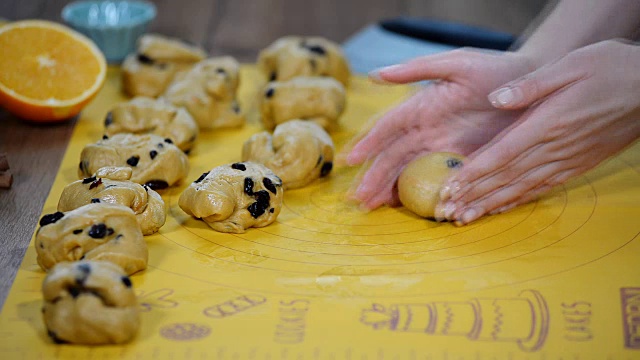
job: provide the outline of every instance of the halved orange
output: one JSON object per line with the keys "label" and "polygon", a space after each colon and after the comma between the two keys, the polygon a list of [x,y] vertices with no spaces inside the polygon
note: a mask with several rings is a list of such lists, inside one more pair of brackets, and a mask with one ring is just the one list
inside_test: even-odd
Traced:
{"label": "halved orange", "polygon": [[63,25],[53,22],[37,20],[25,20],[11,23],[0,28],[0,105],[19,117],[32,121],[47,122],[64,120],[76,115],[97,93],[104,83],[107,65],[104,55],[89,38]]}

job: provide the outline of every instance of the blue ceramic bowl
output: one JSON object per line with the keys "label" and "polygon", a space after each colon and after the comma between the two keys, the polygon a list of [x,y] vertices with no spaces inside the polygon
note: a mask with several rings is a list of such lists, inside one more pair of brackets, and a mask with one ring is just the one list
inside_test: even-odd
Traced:
{"label": "blue ceramic bowl", "polygon": [[103,52],[109,63],[119,63],[130,53],[136,51],[136,42],[139,37],[146,32],[148,26],[156,15],[156,7],[152,3],[144,1],[115,0],[115,1],[106,0],[104,1],[80,1],[71,3],[65,6],[62,11],[62,18],[68,25],[92,39]]}

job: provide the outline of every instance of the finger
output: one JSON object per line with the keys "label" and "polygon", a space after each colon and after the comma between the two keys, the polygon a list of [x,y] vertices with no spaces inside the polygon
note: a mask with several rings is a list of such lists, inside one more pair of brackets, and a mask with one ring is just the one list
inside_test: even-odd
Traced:
{"label": "finger", "polygon": [[450,220],[454,220],[459,225],[465,225],[470,223],[487,214],[497,211],[503,211],[522,203],[529,202],[540,194],[549,190],[555,186],[565,181],[576,173],[577,169],[573,168],[560,170],[554,167],[540,168],[528,175],[528,179],[524,179],[517,181],[510,185],[497,190],[483,198],[478,200],[467,206],[457,209]]}
{"label": "finger", "polygon": [[422,133],[412,133],[403,137],[402,140],[395,143],[377,156],[369,169],[364,175],[359,185],[354,194],[355,198],[363,203],[368,207],[375,208],[385,203],[391,199],[392,190],[400,173],[406,164],[420,154],[426,152],[426,146],[422,140]]}
{"label": "finger", "polygon": [[369,76],[372,81],[379,83],[391,83],[402,84],[426,80],[447,79],[459,72],[463,69],[467,59],[473,56],[473,52],[458,50],[455,50],[437,54],[425,56],[414,59],[402,64],[393,65],[375,70],[369,73]]}
{"label": "finger", "polygon": [[[360,204],[360,209],[366,211],[372,210],[381,205],[382,204],[386,204],[390,206],[399,206],[400,204],[397,189],[397,180],[392,189],[392,193],[390,194],[387,192],[385,197],[381,199],[376,199],[372,201],[370,206],[368,203],[361,202],[355,195],[357,189],[360,185],[365,174],[368,170],[371,164],[365,164],[365,166],[361,167],[358,172],[354,177],[354,180],[346,192],[345,200],[349,203],[355,202]],[[383,194],[383,192],[379,192],[379,194]],[[377,207],[373,205],[378,204]]]}
{"label": "finger", "polygon": [[506,84],[500,87],[488,95],[488,99],[494,107],[504,109],[521,109],[529,106],[553,93],[574,83],[588,75],[585,72],[574,65],[572,66],[570,57],[564,57],[556,62],[546,65],[520,78]]}
{"label": "finger", "polygon": [[393,197],[392,193],[395,182],[400,172],[398,169],[397,171],[384,173],[382,178],[378,180],[372,180],[373,176],[368,176],[368,173],[364,176],[358,187],[353,195],[353,198],[361,203],[365,207],[371,210],[391,201]]}
{"label": "finger", "polygon": [[495,212],[502,213],[511,209],[517,206],[523,205],[538,199],[541,196],[549,192],[553,189],[564,183],[570,179],[582,173],[584,169],[576,168],[572,168],[557,174],[545,184],[542,184],[536,188],[528,192],[521,197],[510,204],[494,210],[492,211]]}
{"label": "finger", "polygon": [[404,103],[394,108],[381,117],[366,135],[359,140],[352,148],[346,158],[347,165],[357,165],[375,157],[404,135],[416,116],[417,96],[423,97],[426,93],[420,92]]}
{"label": "finger", "polygon": [[[455,202],[457,209],[467,203],[471,203],[492,192],[515,182],[537,180],[531,177],[532,172],[540,168],[548,169],[551,175],[560,170],[561,163],[564,159],[560,158],[556,158],[557,154],[543,149],[547,144],[534,146],[519,154],[510,162],[493,172],[476,180],[471,186],[467,186],[461,187],[460,191],[452,196],[449,200]],[[539,153],[534,156],[537,151]]]}
{"label": "finger", "polygon": [[501,214],[509,211],[519,206],[538,200],[539,197],[545,194],[553,189],[553,187],[546,185],[542,185],[538,187],[529,191],[523,196],[515,201],[503,206],[493,210],[489,212],[489,215]]}
{"label": "finger", "polygon": [[504,170],[505,167],[513,166],[515,160],[524,153],[527,153],[533,148],[540,145],[540,139],[544,139],[544,129],[537,128],[523,118],[520,118],[516,126],[504,131],[500,134],[501,140],[496,142],[491,146],[482,148],[470,156],[461,169],[455,173],[445,182],[441,196],[442,201],[457,201],[475,186],[486,178],[490,177],[499,172]]}
{"label": "finger", "polygon": [[401,205],[397,191],[397,180],[393,185],[390,191],[380,192],[374,196],[366,202],[362,203],[365,208],[371,210],[375,209],[383,205],[386,205],[392,207],[396,207]]}
{"label": "finger", "polygon": [[375,125],[384,114],[385,113],[381,113],[375,115],[371,117],[358,129],[357,133],[348,140],[343,146],[339,153],[334,156],[334,164],[345,165],[357,165],[361,164],[366,160],[361,160],[357,163],[350,164],[348,161],[349,154],[353,151],[353,149],[358,143],[362,141]]}
{"label": "finger", "polygon": [[462,171],[459,171],[450,175],[441,188],[440,197],[440,202],[443,203],[451,199],[454,194],[458,194],[461,192],[464,181],[469,181],[474,175],[479,177],[489,172],[488,170],[484,172],[477,171],[471,171],[468,169],[474,160],[476,158],[481,154],[492,148],[497,144],[505,137],[509,135],[515,129],[523,124],[527,118],[526,113],[523,116],[496,135],[487,143],[477,149],[472,154],[468,155],[467,159],[464,163],[463,169],[472,173],[463,178],[458,178],[457,174]]}

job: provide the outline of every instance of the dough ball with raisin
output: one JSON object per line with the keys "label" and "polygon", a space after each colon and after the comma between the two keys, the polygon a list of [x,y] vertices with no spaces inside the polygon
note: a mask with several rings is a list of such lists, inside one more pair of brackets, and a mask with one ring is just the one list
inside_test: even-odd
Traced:
{"label": "dough ball with raisin", "polygon": [[157,97],[163,92],[174,78],[181,72],[189,69],[196,63],[206,58],[207,54],[202,48],[190,45],[178,39],[155,34],[146,34],[139,38],[137,45],[137,52],[126,57],[122,65],[123,87],[125,92],[131,96],[140,96]]}
{"label": "dough ball with raisin", "polygon": [[434,219],[435,208],[440,198],[440,191],[444,183],[454,170],[462,166],[465,157],[458,154],[446,152],[436,152],[427,154],[419,157],[410,162],[402,171],[397,183],[399,198],[404,207],[422,217]]}
{"label": "dough ball with raisin", "polygon": [[335,78],[345,86],[348,85],[350,74],[349,65],[339,45],[327,39],[320,37],[309,37],[287,36],[277,40],[267,48],[261,51],[258,58],[258,65],[260,69],[270,81],[285,81],[300,76],[323,76]]}
{"label": "dough ball with raisin", "polygon": [[187,176],[189,169],[189,162],[186,154],[173,144],[173,140],[151,134],[139,135],[122,133],[101,140],[96,143],[85,146],[81,154],[81,160],[79,166],[79,178],[85,178],[90,177],[104,167],[130,167],[132,172],[131,181],[145,185],[155,190],[160,190],[178,183]]}
{"label": "dough ball with raisin", "polygon": [[163,95],[165,100],[178,107],[184,107],[193,117],[201,129],[210,129],[236,127],[245,124],[245,117],[241,110],[236,98],[239,84],[239,64],[234,58],[227,56],[208,59],[200,62],[178,80],[172,83]]}
{"label": "dough ball with raisin", "polygon": [[139,225],[132,210],[124,206],[104,203],[91,203],[65,213],[59,212],[43,216],[35,238],[35,249],[37,253],[37,261],[41,268],[46,271],[61,262],[71,262],[81,260],[100,260],[109,261],[121,267],[128,275],[146,268],[148,259],[148,250]]}
{"label": "dough ball with raisin", "polygon": [[[112,168],[104,167],[99,172],[103,176],[94,176],[68,184],[63,190],[56,209],[64,213],[91,203],[105,203],[122,205],[130,208],[134,213],[143,234],[148,235],[155,233],[165,224],[166,214],[164,201],[158,193],[145,185],[141,185],[128,180],[131,175],[131,168]],[[123,179],[122,173],[126,174],[127,169],[129,177]]]}
{"label": "dough ball with raisin", "polygon": [[194,145],[199,129],[194,119],[184,108],[176,107],[163,101],[147,97],[137,97],[129,101],[118,104],[108,113],[104,123],[106,135],[111,136],[119,133],[152,134],[171,139],[176,146],[186,152],[190,151]]}
{"label": "dough ball with raisin", "polygon": [[49,336],[55,343],[68,343],[89,345],[118,344],[129,342],[138,332],[140,321],[138,305],[131,280],[117,265],[103,261],[80,261],[60,263],[50,270],[42,284],[44,303],[42,310],[44,322]]}
{"label": "dough ball with raisin", "polygon": [[274,222],[280,212],[282,206],[283,194],[282,182],[271,170],[261,164],[250,162],[223,165],[204,173],[188,187],[184,190],[179,199],[179,207],[188,214],[204,221],[212,228],[217,231],[229,233],[242,233],[250,227],[264,227]]}
{"label": "dough ball with raisin", "polygon": [[272,130],[278,125],[290,120],[299,119],[315,122],[328,131],[336,129],[339,117],[345,109],[346,96],[344,87],[337,81],[331,78],[311,77],[299,77],[283,82],[270,82],[266,87],[261,100],[261,119],[266,129]]}
{"label": "dough ball with raisin", "polygon": [[282,180],[284,189],[300,188],[321,177],[328,175],[333,166],[334,147],[332,139],[326,131],[316,123],[300,120],[292,120],[279,125],[275,129],[273,135],[266,131],[254,135],[244,143],[242,154],[242,160],[260,163],[272,170]]}

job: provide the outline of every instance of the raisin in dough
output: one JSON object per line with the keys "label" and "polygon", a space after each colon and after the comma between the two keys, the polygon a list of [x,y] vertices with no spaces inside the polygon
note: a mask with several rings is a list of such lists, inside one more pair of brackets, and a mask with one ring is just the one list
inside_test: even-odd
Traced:
{"label": "raisin in dough", "polygon": [[273,135],[266,131],[254,135],[245,142],[242,151],[242,160],[260,163],[272,170],[277,176],[281,178],[285,189],[300,188],[319,178],[328,175],[333,166],[334,145],[332,139],[324,129],[315,123],[301,120],[293,120],[277,126]]}
{"label": "raisin in dough", "polygon": [[338,119],[344,110],[346,98],[344,87],[338,82],[332,78],[306,77],[299,77],[285,82],[270,82],[264,91],[261,103],[261,119],[266,129],[272,130],[279,124],[295,119],[314,121],[328,131],[336,129]]}
{"label": "raisin in dough", "polygon": [[440,198],[440,193],[442,186],[453,170],[461,167],[465,158],[459,154],[444,152],[437,153],[430,153],[419,157],[411,161],[402,171],[397,181],[399,198],[404,207],[422,217],[433,219],[435,214],[435,208]]}
{"label": "raisin in dough", "polygon": [[140,323],[139,309],[131,280],[119,267],[111,263],[102,261],[78,261],[58,264],[48,273],[42,284],[44,303],[42,310],[44,322],[49,336],[57,343],[69,343],[89,345],[118,344],[130,341],[137,333]]}
{"label": "raisin in dough", "polygon": [[206,58],[207,54],[203,49],[188,44],[178,39],[166,37],[156,34],[146,34],[139,39],[137,45],[137,52],[126,57],[122,65],[123,85],[125,92],[131,96],[140,96],[157,97],[164,91],[177,74],[190,68],[196,63]]}
{"label": "raisin in dough", "polygon": [[109,261],[121,267],[128,275],[146,268],[148,257],[148,250],[138,223],[132,210],[124,206],[104,203],[91,203],[65,213],[59,212],[42,216],[35,240],[35,247],[37,254],[37,261],[41,268],[46,271],[58,263],[62,262],[82,260],[98,260]]}
{"label": "raisin in dough", "polygon": [[80,178],[91,177],[103,167],[128,167],[132,169],[131,181],[146,185],[155,190],[163,189],[173,185],[186,178],[189,168],[188,158],[179,148],[174,145],[171,139],[149,134],[144,135],[128,134],[116,134],[110,138],[106,137],[96,143],[85,146],[81,154],[81,159],[78,173]]}
{"label": "raisin in dough", "polygon": [[182,77],[171,84],[162,97],[175,106],[186,108],[196,121],[200,129],[210,129],[242,126],[245,122],[245,116],[243,115],[236,99],[239,82],[239,64],[233,57],[219,57],[201,61]]}
{"label": "raisin in dough", "polygon": [[106,167],[99,170],[102,176],[94,176],[73,182],[63,189],[58,205],[57,210],[63,212],[67,212],[90,203],[104,203],[117,204],[129,207],[134,213],[143,234],[148,235],[155,233],[165,224],[166,214],[164,201],[158,193],[146,186],[122,178],[127,169],[130,178],[131,172],[130,168],[110,168]]}
{"label": "raisin in dough", "polygon": [[326,76],[334,78],[347,87],[350,75],[349,67],[339,45],[324,38],[318,37],[304,37],[288,36],[279,39],[259,53],[258,64],[260,69],[270,80],[285,81],[300,76]]}
{"label": "raisin in dough", "polygon": [[212,228],[217,231],[229,233],[242,233],[250,227],[262,227],[273,223],[280,212],[283,198],[283,190],[281,180],[270,170],[263,165],[251,162],[244,162],[225,165],[217,167],[208,172],[204,173],[188,187],[184,190],[179,199],[179,207],[188,214],[203,220]]}
{"label": "raisin in dough", "polygon": [[105,134],[111,136],[119,133],[152,134],[171,139],[177,147],[186,152],[191,150],[197,137],[199,129],[195,121],[185,109],[177,107],[163,101],[145,97],[137,97],[129,101],[118,104],[107,114],[105,121]]}

